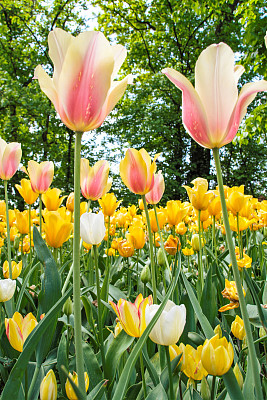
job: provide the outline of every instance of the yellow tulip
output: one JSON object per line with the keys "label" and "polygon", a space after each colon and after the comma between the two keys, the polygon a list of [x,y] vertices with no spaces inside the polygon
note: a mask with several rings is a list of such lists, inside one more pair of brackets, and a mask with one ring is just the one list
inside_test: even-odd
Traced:
{"label": "yellow tulip", "polygon": [[[151,226],[151,229],[153,233],[158,232],[158,229],[155,214],[154,210],[149,210],[149,218]],[[166,216],[164,211],[159,209],[157,209],[157,214],[160,230],[165,225],[166,221]]]}
{"label": "yellow tulip", "polygon": [[183,249],[182,250],[183,254],[186,256],[190,256],[194,254],[194,251],[192,247],[191,248],[187,247]]}
{"label": "yellow tulip", "polygon": [[231,331],[235,337],[239,339],[239,340],[243,340],[246,335],[245,329],[244,327],[244,323],[242,319],[237,315],[234,321],[232,322],[231,327]]}
{"label": "yellow tulip", "polygon": [[[78,399],[68,379],[66,380],[65,387],[66,393],[69,400],[78,400]],[[78,386],[78,376],[76,372],[73,372],[73,376],[70,372],[69,375],[70,379]],[[87,372],[84,372],[85,386],[86,392],[87,392],[89,385],[89,378]]]}
{"label": "yellow tulip", "polygon": [[190,182],[194,185],[193,188],[192,188],[188,186],[183,186],[186,190],[191,203],[196,210],[206,210],[214,196],[213,192],[212,191],[208,191],[208,181],[205,179],[201,178],[197,178]]}
{"label": "yellow tulip", "polygon": [[232,344],[227,341],[225,337],[221,338],[220,339],[218,335],[214,335],[211,339],[205,341],[203,347],[201,357],[201,361],[203,366],[208,374],[215,376],[221,376],[228,372],[231,366],[233,361],[234,355]]}
{"label": "yellow tulip", "polygon": [[237,217],[233,216],[230,212],[229,217],[229,221],[230,227],[232,231],[238,232],[238,227],[239,229],[239,231],[243,231],[249,228],[249,226],[253,224],[254,220],[255,222],[257,221],[252,219],[250,220],[249,220],[243,217],[238,216],[238,225],[237,222]]}
{"label": "yellow tulip", "polygon": [[106,216],[112,216],[114,213],[117,207],[120,205],[121,201],[118,201],[117,203],[117,199],[114,193],[107,193],[100,199],[98,201],[102,209],[103,214]]}
{"label": "yellow tulip", "polygon": [[184,222],[180,222],[177,226],[175,230],[176,233],[180,235],[184,235],[186,233],[187,229],[187,228]]}
{"label": "yellow tulip", "polygon": [[150,305],[154,302],[151,295],[144,299],[142,295],[143,294],[139,294],[136,299],[134,303],[132,303],[123,299],[119,299],[117,306],[114,302],[110,301],[109,302],[116,314],[124,330],[129,336],[136,337],[140,337],[145,329],[146,328],[145,315],[145,310],[147,305]]}
{"label": "yellow tulip", "polygon": [[20,234],[28,234],[29,232],[29,214],[28,210],[25,210],[22,212],[15,210],[16,218],[16,222],[15,224]]}
{"label": "yellow tulip", "polygon": [[36,201],[38,197],[38,193],[34,192],[32,189],[30,180],[26,179],[22,179],[21,182],[21,186],[17,184],[15,186],[24,200],[27,204],[31,205]]}
{"label": "yellow tulip", "polygon": [[11,345],[16,351],[22,352],[24,343],[29,335],[32,331],[38,324],[36,319],[32,313],[28,313],[24,318],[20,313],[16,312],[15,313],[12,318],[5,319],[6,334]]}
{"label": "yellow tulip", "polygon": [[228,188],[227,205],[228,209],[235,215],[240,212],[245,202],[244,189],[244,185],[239,186],[241,187],[236,187]]}
{"label": "yellow tulip", "polygon": [[179,238],[172,235],[169,235],[169,236],[165,242],[164,243],[164,247],[167,253],[171,255],[175,255],[177,251],[177,248],[180,249],[180,245]]}
{"label": "yellow tulip", "polygon": [[[11,262],[12,270],[12,279],[16,279],[20,274],[22,269],[22,259],[21,261],[17,263],[14,261]],[[9,278],[9,265],[7,260],[5,260],[3,264],[3,274],[4,278]]]}
{"label": "yellow tulip", "polygon": [[201,356],[203,348],[202,344],[196,348],[198,349],[193,348],[191,345],[186,345],[185,347],[182,343],[179,347],[183,354],[182,361],[182,365],[181,369],[184,374],[189,378],[193,379],[194,380],[202,380],[203,376],[207,376],[209,374],[208,373],[203,366],[201,360]]}
{"label": "yellow tulip", "polygon": [[61,190],[57,188],[52,188],[54,189],[49,188],[46,192],[42,194],[42,200],[45,206],[48,211],[57,211],[58,209],[61,205],[66,196],[59,197],[61,193]]}
{"label": "yellow tulip", "polygon": [[146,240],[146,236],[144,230],[140,227],[132,225],[132,226],[129,227],[129,234],[127,237],[128,240],[131,241],[135,249],[141,249],[144,247]]}
{"label": "yellow tulip", "polygon": [[243,376],[237,363],[236,363],[233,369],[234,374],[237,380],[239,386],[242,391],[244,381],[243,378]]}
{"label": "yellow tulip", "polygon": [[221,207],[221,203],[220,198],[221,197],[217,196],[213,198],[208,207],[208,211],[211,216],[215,216],[215,217],[220,215],[222,209]]}
{"label": "yellow tulip", "polygon": [[[228,281],[226,278],[225,280],[225,288],[222,292],[223,297],[226,298],[230,300],[230,303],[220,308],[219,311],[222,312],[239,307],[239,299],[238,295],[235,281]],[[244,296],[246,295],[244,288],[243,289],[242,287]]]}
{"label": "yellow tulip", "polygon": [[57,383],[55,375],[52,369],[51,368],[43,379],[40,386],[40,400],[56,400],[57,398]]}
{"label": "yellow tulip", "polygon": [[45,221],[44,227],[44,231],[46,235],[46,241],[48,245],[52,247],[57,248],[61,247],[69,238],[72,231],[73,227],[72,223],[65,221],[60,215],[57,211],[52,211],[46,213],[44,217]]}
{"label": "yellow tulip", "polygon": [[167,202],[167,221],[170,225],[174,226],[180,223],[184,218],[187,214],[189,209],[185,204],[178,200],[171,200]]}
{"label": "yellow tulip", "polygon": [[124,239],[120,241],[118,245],[118,250],[119,254],[123,257],[131,257],[134,253],[134,247],[131,241],[127,240],[128,239]]}
{"label": "yellow tulip", "polygon": [[74,192],[72,192],[72,194],[71,192],[67,198],[66,205],[67,210],[73,213],[74,211]]}

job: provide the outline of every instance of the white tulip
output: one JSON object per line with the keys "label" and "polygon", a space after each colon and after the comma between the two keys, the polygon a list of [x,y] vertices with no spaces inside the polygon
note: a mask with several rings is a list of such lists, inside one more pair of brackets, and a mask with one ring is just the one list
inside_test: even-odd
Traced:
{"label": "white tulip", "polygon": [[16,285],[16,281],[11,279],[2,279],[4,280],[0,280],[0,302],[4,302],[10,300],[13,296],[15,291]]}
{"label": "white tulip", "polygon": [[88,244],[96,245],[102,242],[103,238],[104,240],[106,230],[105,225],[104,216],[102,212],[97,213],[99,214],[91,213],[83,213],[80,219],[80,234],[83,241]]}
{"label": "white tulip", "polygon": [[[152,341],[158,344],[168,346],[175,344],[179,339],[184,329],[185,324],[186,320],[186,309],[184,305],[178,306],[171,301],[169,299],[163,311],[155,325],[152,330],[149,336]],[[151,305],[146,307],[145,313],[146,325],[148,325],[158,310],[161,305]]]}

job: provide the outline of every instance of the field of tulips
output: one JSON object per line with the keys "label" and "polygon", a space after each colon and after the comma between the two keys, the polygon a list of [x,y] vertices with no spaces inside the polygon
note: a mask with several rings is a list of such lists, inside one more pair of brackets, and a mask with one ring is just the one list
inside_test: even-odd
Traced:
{"label": "field of tulips", "polygon": [[[42,89],[54,104],[63,122],[76,133],[74,180],[74,192],[62,196],[61,189],[53,188],[54,166],[52,161],[37,162],[33,160],[23,167],[21,144],[0,141],[0,178],[4,181],[5,196],[0,202],[0,232],[1,264],[0,295],[1,307],[0,330],[0,382],[1,400],[110,399],[232,400],[247,399],[262,400],[267,397],[267,287],[266,276],[267,236],[267,200],[259,201],[246,193],[246,187],[224,187],[218,149],[231,141],[235,135],[241,118],[258,91],[267,90],[267,81],[250,83],[237,98],[236,80],[243,67],[234,68],[234,55],[229,47],[223,44],[209,46],[200,56],[195,74],[203,75],[202,66],[209,62],[209,71],[217,70],[220,62],[228,65],[232,81],[222,89],[226,93],[235,88],[236,100],[221,106],[220,134],[214,130],[213,109],[209,110],[198,80],[198,94],[189,81],[175,70],[166,69],[162,72],[183,91],[184,123],[191,136],[202,145],[212,149],[217,173],[218,186],[209,190],[209,181],[197,176],[189,186],[183,186],[189,201],[172,200],[164,202],[164,178],[161,171],[156,172],[158,154],[152,159],[145,149],[138,150],[129,148],[120,164],[121,181],[136,195],[136,203],[127,207],[113,194],[108,161],[100,160],[93,167],[80,155],[82,132],[97,128],[119,100],[131,78],[127,77],[112,87],[111,82],[126,55],[123,46],[111,46],[100,32],[85,32],[75,38],[57,28],[49,37],[50,55],[55,67],[53,81],[39,65],[35,73]],[[25,210],[20,211],[10,206],[7,182],[19,169],[25,173],[20,185],[16,185],[16,195],[24,198]],[[91,78],[90,89],[98,87],[97,93],[84,93],[86,80]],[[64,74],[75,78],[62,88]],[[81,60],[70,58],[80,50]]]}

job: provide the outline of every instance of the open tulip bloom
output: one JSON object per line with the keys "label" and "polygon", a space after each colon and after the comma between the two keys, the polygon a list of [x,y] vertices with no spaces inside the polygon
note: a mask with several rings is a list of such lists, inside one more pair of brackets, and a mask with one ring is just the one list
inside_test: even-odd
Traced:
{"label": "open tulip bloom", "polygon": [[232,141],[247,110],[248,105],[252,102],[258,92],[267,90],[267,82],[263,80],[246,84],[242,88],[238,96],[237,83],[245,69],[240,65],[234,65],[234,54],[230,47],[224,43],[220,43],[211,45],[201,53],[196,64],[195,71],[195,89],[187,78],[177,71],[171,68],[166,68],[162,71],[183,93],[182,119],[186,130],[197,143],[207,148],[219,148],[227,144]]}

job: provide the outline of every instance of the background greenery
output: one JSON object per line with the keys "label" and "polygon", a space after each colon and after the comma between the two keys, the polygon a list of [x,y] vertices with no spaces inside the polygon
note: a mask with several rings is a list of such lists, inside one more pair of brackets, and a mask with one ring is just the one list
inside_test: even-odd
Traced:
{"label": "background greenery", "polygon": [[[267,52],[264,42],[267,25],[267,17],[264,0],[199,1],[187,0],[180,2],[173,0],[94,0],[90,1],[62,0],[31,1],[23,0],[1,0],[0,5],[0,117],[1,137],[9,142],[17,141],[22,143],[24,165],[30,158],[38,161],[51,160],[55,162],[55,178],[53,184],[68,194],[73,188],[73,157],[74,137],[72,132],[62,124],[49,100],[41,91],[33,76],[35,66],[40,63],[52,74],[53,68],[48,55],[47,35],[55,26],[69,31],[75,35],[87,29],[100,29],[113,43],[120,43],[128,48],[128,57],[121,70],[121,76],[131,73],[135,75],[134,85],[128,87],[126,94],[100,128],[84,136],[82,151],[92,165],[99,157],[110,160],[114,177],[113,191],[127,203],[132,200],[129,192],[122,184],[118,175],[118,164],[127,147],[144,148],[153,155],[162,152],[158,165],[165,177],[166,191],[163,200],[187,197],[182,186],[198,176],[207,177],[215,185],[215,173],[210,151],[202,148],[190,139],[182,124],[181,115],[181,94],[160,71],[166,67],[173,67],[185,75],[194,83],[194,65],[201,51],[212,43],[226,42],[236,54],[236,61],[244,65],[246,70],[240,81],[240,86],[254,79],[267,78]],[[224,179],[227,185],[245,185],[246,192],[256,196],[266,196],[267,167],[266,160],[266,130],[267,126],[266,95],[262,94],[253,102],[234,142],[223,148]],[[18,206],[22,205],[13,185],[25,175],[19,171],[10,183],[13,193],[12,199]]]}

